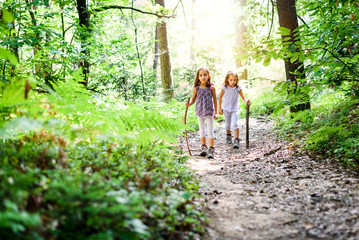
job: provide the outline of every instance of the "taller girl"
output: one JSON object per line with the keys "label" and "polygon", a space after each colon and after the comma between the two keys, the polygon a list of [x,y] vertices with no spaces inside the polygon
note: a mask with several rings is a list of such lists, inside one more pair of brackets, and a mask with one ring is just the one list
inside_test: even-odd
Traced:
{"label": "taller girl", "polygon": [[[196,101],[196,107],[195,109],[198,120],[199,130],[200,137],[202,146],[200,156],[208,156],[208,158],[213,158],[214,150],[214,120],[218,119],[217,108],[217,100],[215,90],[211,82],[211,78],[209,70],[203,67],[198,69],[195,79],[192,99],[190,103],[186,103],[186,107],[193,105]],[[207,125],[207,136],[209,139],[209,149],[207,150],[205,130]]]}

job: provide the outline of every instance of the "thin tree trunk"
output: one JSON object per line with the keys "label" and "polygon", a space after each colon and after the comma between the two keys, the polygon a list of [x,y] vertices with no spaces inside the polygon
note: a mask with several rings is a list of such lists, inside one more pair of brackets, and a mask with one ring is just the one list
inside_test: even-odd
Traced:
{"label": "thin tree trunk", "polygon": [[[60,13],[61,18],[61,22],[62,36],[62,40],[64,44],[65,42],[65,33],[66,35],[65,29],[64,12],[64,2],[63,0],[60,4],[61,14]],[[65,63],[65,59],[62,55],[62,76],[64,81],[66,77],[66,68]],[[62,51],[65,52],[65,47],[64,45]]]}
{"label": "thin tree trunk", "polygon": [[159,51],[159,44],[158,40],[159,42],[158,35],[158,23],[156,23],[155,36],[155,46],[154,53],[153,68],[154,78],[157,78],[157,69],[158,65]]}
{"label": "thin tree trunk", "polygon": [[[280,26],[291,30],[290,35],[282,35],[282,39],[287,38],[285,37],[290,37],[289,41],[292,43],[294,47],[294,42],[300,40],[294,40],[295,36],[293,30],[298,28],[298,21],[295,3],[295,0],[277,0],[276,3],[279,18],[279,22]],[[298,60],[291,63],[290,59],[286,59],[285,64],[286,78],[289,79],[294,87],[294,90],[289,91],[296,91],[300,87],[298,83],[298,79],[305,79],[304,67],[303,62]],[[303,97],[308,97],[308,101],[294,106],[291,106],[290,109],[291,112],[296,112],[301,111],[306,109],[310,109],[310,104],[308,95]],[[296,51],[300,51],[299,50],[296,46]]]}
{"label": "thin tree trunk", "polygon": [[[33,10],[36,10],[36,5],[31,3],[33,2],[28,0],[27,0],[25,1],[28,6],[29,15],[30,15],[32,27],[33,26],[35,30],[37,26],[37,20],[35,14]],[[40,48],[40,43],[36,42],[34,45],[33,49],[33,53],[34,57],[36,56],[41,49]],[[35,64],[35,73],[37,76],[41,76],[41,74],[39,74],[41,67],[37,64]],[[34,38],[38,40],[39,38],[40,40],[40,34],[41,33],[37,32],[34,34]]]}
{"label": "thin tree trunk", "polygon": [[[52,68],[52,64],[49,64],[45,62],[43,71],[45,76],[45,83],[51,87],[53,86],[49,83],[53,82]],[[46,2],[45,1],[45,5],[47,9],[47,11],[50,11],[51,7],[50,6],[50,1]],[[46,43],[50,42],[51,38],[49,34],[46,31]],[[50,54],[46,54],[46,53],[44,54],[46,59],[50,59]]]}
{"label": "thin tree trunk", "polygon": [[[196,20],[196,15],[194,14],[192,14],[191,25],[191,33],[190,38],[191,36],[190,49],[190,56],[191,64],[194,69],[195,66],[195,50],[194,52],[195,46],[195,38]],[[196,0],[192,0],[192,6],[195,6]]]}
{"label": "thin tree trunk", "polygon": [[[138,45],[138,41],[137,26],[134,20],[133,11],[133,9],[131,11],[131,16],[132,22],[134,26],[135,42],[136,46],[137,56],[140,68],[141,74],[141,81],[143,94],[143,98],[144,100],[146,99],[146,95],[144,83],[144,76],[142,64],[140,53]],[[134,0],[132,0],[132,8],[133,8],[134,2]]]}
{"label": "thin tree trunk", "polygon": [[81,48],[81,54],[82,58],[80,61],[80,66],[81,66],[84,77],[82,81],[79,83],[82,83],[86,88],[88,84],[88,78],[90,66],[88,59],[90,53],[87,41],[89,36],[90,36],[90,15],[88,11],[87,2],[86,0],[76,0],[77,4],[77,8],[79,17],[79,24],[81,28],[80,32]]}
{"label": "thin tree trunk", "polygon": [[[244,47],[246,44],[246,40],[247,28],[243,22],[245,19],[242,13],[236,20],[236,46],[240,47]],[[238,51],[239,56],[236,60],[236,64],[237,68],[242,67],[243,67],[242,63],[241,62],[241,56],[243,56],[244,50],[242,49]],[[249,79],[248,78],[248,70],[246,69],[245,68],[240,76],[240,79],[245,80]],[[237,0],[241,9],[241,11],[246,5],[247,0]]]}
{"label": "thin tree trunk", "polygon": [[[171,66],[169,50],[168,46],[167,33],[167,25],[165,21],[159,21],[157,27],[158,25],[159,47],[160,59],[161,69],[161,73],[162,85],[166,101],[174,97],[173,86],[173,84],[171,74]],[[155,0],[155,3],[160,5],[165,8],[164,0]],[[162,20],[161,17],[160,20]]]}

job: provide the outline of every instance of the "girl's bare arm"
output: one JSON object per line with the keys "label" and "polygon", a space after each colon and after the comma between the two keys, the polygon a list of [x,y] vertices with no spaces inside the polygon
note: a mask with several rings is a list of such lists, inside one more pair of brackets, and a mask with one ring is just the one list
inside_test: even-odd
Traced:
{"label": "girl's bare arm", "polygon": [[196,95],[196,88],[193,89],[193,94],[192,99],[188,105],[187,104],[186,102],[186,107],[188,107],[194,104],[195,103]]}
{"label": "girl's bare arm", "polygon": [[223,95],[224,95],[224,90],[222,89],[220,93],[219,100],[218,109],[219,107],[219,114],[221,114],[222,116],[223,112],[222,107],[221,107]]}
{"label": "girl's bare arm", "polygon": [[212,91],[213,100],[215,111],[214,119],[216,120],[218,118],[217,103],[217,99],[215,91],[215,89],[213,86]]}

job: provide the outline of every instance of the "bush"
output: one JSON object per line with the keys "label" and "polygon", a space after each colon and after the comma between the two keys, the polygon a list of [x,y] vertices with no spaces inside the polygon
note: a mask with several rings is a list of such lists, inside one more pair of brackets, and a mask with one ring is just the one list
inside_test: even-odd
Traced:
{"label": "bush", "polygon": [[301,143],[304,148],[310,150],[315,153],[325,155],[330,155],[340,162],[357,169],[359,165],[358,149],[359,123],[359,104],[358,99],[347,97],[337,93],[327,93],[325,94],[320,94],[318,98],[314,98],[312,104],[312,109],[296,113],[288,114],[276,119],[276,132],[290,140],[301,140],[297,143]]}
{"label": "bush", "polygon": [[[181,156],[171,144],[176,143],[177,138],[183,131],[182,115],[184,111],[184,104],[176,101],[166,104],[155,101],[133,103],[105,97],[93,96],[73,80],[53,84],[55,92],[48,94],[30,93],[26,101],[18,97],[10,99],[6,98],[20,94],[19,88],[5,83],[0,96],[0,112],[2,117],[0,123],[0,239],[165,239],[175,236],[180,232],[183,238],[190,237],[203,230],[201,223],[205,218],[195,200],[199,197],[197,180],[185,164],[186,157]],[[20,80],[17,86],[24,86],[24,80]]]}
{"label": "bush", "polygon": [[[198,184],[192,173],[188,171],[185,165],[172,151],[168,151],[169,146],[159,143],[155,143],[146,147],[131,145],[116,146],[103,142],[86,148],[83,144],[68,146],[66,150],[68,157],[66,166],[54,165],[54,161],[49,161],[48,166],[41,169],[34,167],[24,167],[24,162],[29,166],[36,166],[36,159],[43,157],[56,159],[57,155],[45,156],[41,151],[33,153],[33,157],[21,158],[22,150],[12,155],[7,154],[7,161],[1,161],[1,206],[0,220],[1,238],[7,239],[12,238],[26,239],[28,235],[33,239],[51,238],[66,239],[159,239],[166,238],[178,231],[190,233],[201,231],[201,222],[205,219],[194,202],[197,196]],[[4,149],[8,149],[16,143],[6,143]],[[26,143],[34,148],[36,144]],[[16,148],[22,149],[17,144]]]}

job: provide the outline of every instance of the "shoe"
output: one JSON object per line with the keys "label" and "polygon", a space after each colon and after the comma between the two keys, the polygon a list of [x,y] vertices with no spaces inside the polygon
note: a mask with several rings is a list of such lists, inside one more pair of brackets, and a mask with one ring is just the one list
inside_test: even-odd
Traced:
{"label": "shoe", "polygon": [[211,146],[208,150],[208,157],[209,159],[213,159],[214,158],[213,153],[214,155],[214,148],[212,147]]}
{"label": "shoe", "polygon": [[227,134],[226,138],[227,144],[232,144],[232,138],[231,134]]}
{"label": "shoe", "polygon": [[201,156],[205,157],[207,154],[207,146],[206,145],[202,145],[202,149],[200,155]]}
{"label": "shoe", "polygon": [[240,139],[238,138],[237,137],[234,141],[233,148],[238,149],[239,147]]}

